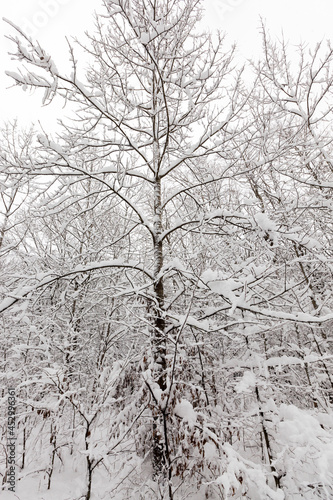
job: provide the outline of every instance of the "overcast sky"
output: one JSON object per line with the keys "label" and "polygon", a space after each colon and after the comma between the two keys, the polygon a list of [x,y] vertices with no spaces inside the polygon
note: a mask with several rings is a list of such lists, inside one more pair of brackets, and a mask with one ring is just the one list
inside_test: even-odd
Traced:
{"label": "overcast sky", "polygon": [[[333,41],[333,0],[204,0],[206,11],[205,23],[213,28],[222,28],[228,35],[228,42],[237,42],[240,54],[244,57],[256,57],[262,47],[259,32],[260,15],[272,35],[281,36],[282,31],[291,44],[296,44],[301,41],[314,45],[317,41],[329,39]],[[59,68],[63,67],[64,61],[68,59],[68,51],[64,36],[82,35],[83,31],[91,26],[91,15],[94,10],[100,11],[100,0],[7,0],[0,3],[0,17],[6,17],[21,27],[34,38],[38,39],[40,43],[52,56]],[[8,52],[12,46],[4,37],[12,30],[1,20],[0,63],[0,108],[2,121],[11,120],[18,116],[22,125],[39,120],[52,126],[52,122],[64,112],[55,104],[41,110],[41,94],[30,95],[19,88],[10,88],[11,80],[4,74],[4,70],[15,70],[18,64],[11,61]]]}

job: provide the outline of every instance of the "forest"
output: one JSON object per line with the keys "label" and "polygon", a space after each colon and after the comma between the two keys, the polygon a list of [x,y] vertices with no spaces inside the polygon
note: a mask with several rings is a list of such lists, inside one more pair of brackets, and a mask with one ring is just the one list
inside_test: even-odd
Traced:
{"label": "forest", "polygon": [[56,99],[64,105],[56,132],[35,124],[23,129],[18,122],[2,123],[0,134],[0,452],[1,498],[64,500],[227,500],[313,500],[333,498],[333,301],[332,290],[333,278],[333,49],[329,42],[291,47],[282,40],[274,40],[262,24],[262,51],[257,60],[239,62],[235,47],[227,46],[223,32],[202,32],[199,28],[204,2],[197,0],[103,0],[95,17],[94,29],[80,41],[67,41],[71,71],[62,71],[42,46],[11,22],[12,57],[17,60],[17,71],[7,72],[16,85],[39,94],[44,107]]}

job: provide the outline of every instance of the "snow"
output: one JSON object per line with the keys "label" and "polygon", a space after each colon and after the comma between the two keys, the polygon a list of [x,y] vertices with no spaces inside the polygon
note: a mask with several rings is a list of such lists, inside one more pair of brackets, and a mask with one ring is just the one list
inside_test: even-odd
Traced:
{"label": "snow", "polygon": [[240,286],[239,282],[238,282],[233,279],[229,279],[225,280],[221,280],[211,281],[207,283],[210,289],[215,293],[227,298],[233,302],[236,298],[235,294],[232,292],[235,290]]}
{"label": "snow", "polygon": [[207,441],[204,446],[204,450],[205,458],[208,460],[214,460],[218,458],[218,451],[215,444],[211,442]]}
{"label": "snow", "polygon": [[131,268],[136,269],[142,271],[150,277],[153,278],[153,275],[141,264],[135,261],[131,261],[127,262],[121,259],[116,259],[112,260],[98,261],[91,262],[86,265],[78,264],[70,274],[75,273],[80,273],[98,269],[106,268],[111,267],[116,267]]}
{"label": "snow", "polygon": [[[11,492],[1,492],[1,500],[30,500],[34,499],[39,500],[72,500],[80,497],[85,490],[86,486],[84,477],[79,473],[68,469],[67,471],[55,472],[52,479],[52,486],[51,490],[47,490],[45,486],[47,482],[47,475],[45,474],[32,473],[19,481],[17,483],[14,496]],[[97,492],[100,488],[100,487],[96,488]]]}
{"label": "snow", "polygon": [[[136,261],[131,261],[127,262],[121,259],[113,259],[115,260],[98,261],[92,262],[84,266],[80,264],[75,267],[74,270],[64,273],[64,277],[68,275],[106,268],[116,267],[134,269],[142,272],[151,279],[154,278],[152,273],[141,264]],[[4,311],[19,300],[25,298],[28,294],[37,290],[43,286],[48,285],[52,283],[59,278],[59,275],[53,274],[43,274],[42,279],[33,286],[23,286],[18,288],[11,293],[10,296],[4,298],[0,303],[0,312]]]}
{"label": "snow", "polygon": [[13,71],[5,71],[5,73],[6,75],[23,84],[26,84],[27,82],[26,78],[18,73]]}
{"label": "snow", "polygon": [[48,147],[49,146],[49,142],[45,136],[46,135],[40,134],[38,134],[37,137],[37,139],[40,143],[42,145],[45,147]]}
{"label": "snow", "polygon": [[[323,428],[318,418],[310,412],[301,409],[291,404],[282,404],[279,409],[278,422],[279,441],[282,446],[282,450],[277,461],[277,465],[282,471],[286,471],[286,476],[284,480],[284,484],[288,489],[292,498],[298,499],[305,498],[331,498],[330,493],[332,493],[333,475],[333,460],[332,437],[331,432]],[[307,484],[321,484],[322,490],[327,492],[325,497],[306,495],[301,493],[308,490]],[[298,490],[297,484],[301,486],[301,491]]]}
{"label": "snow", "polygon": [[150,40],[150,36],[149,33],[142,33],[140,39],[141,43],[144,45],[148,44]]}
{"label": "snow", "polygon": [[173,317],[177,318],[179,322],[179,325],[186,324],[193,327],[209,332],[210,328],[209,327],[209,321],[207,320],[198,320],[192,316],[191,315],[185,316],[187,315],[173,315]]}
{"label": "snow", "polygon": [[[224,454],[224,465],[225,471],[213,482],[224,487],[224,494],[225,498],[242,498],[246,492],[246,497],[250,500],[285,500],[284,492],[281,489],[277,490],[271,488],[267,483],[267,478],[265,473],[254,463],[248,460],[244,460],[229,444],[224,444],[223,448]],[[243,489],[244,481],[247,485],[246,490]]]}
{"label": "snow", "polygon": [[181,260],[177,257],[175,257],[167,263],[163,265],[163,266],[159,274],[159,276],[163,276],[163,275],[171,270],[177,270],[181,272],[185,273],[189,272],[184,265]]}
{"label": "snow", "polygon": [[247,304],[243,304],[242,308],[247,310],[250,312],[264,316],[287,321],[289,320],[292,321],[304,323],[322,323],[333,319],[333,313],[331,312],[322,316],[316,316],[306,313],[298,312],[292,313],[270,309],[264,308],[259,308],[255,306],[251,306]]}
{"label": "snow", "polygon": [[192,404],[187,400],[182,398],[181,402],[176,405],[174,410],[176,415],[180,417],[186,422],[188,423],[190,427],[194,426],[196,424],[197,420],[197,415],[193,408]]}
{"label": "snow", "polygon": [[250,391],[251,392],[256,385],[256,378],[255,374],[251,371],[246,371],[243,376],[241,380],[236,384],[235,389],[237,393],[242,393]]}
{"label": "snow", "polygon": [[268,218],[266,214],[262,212],[258,212],[258,213],[254,215],[254,219],[259,226],[263,229],[267,231],[276,231],[277,229],[275,222]]}
{"label": "snow", "polygon": [[201,280],[205,283],[207,283],[211,281],[213,281],[218,278],[219,275],[217,271],[214,271],[210,269],[208,269],[204,271],[201,276]]}

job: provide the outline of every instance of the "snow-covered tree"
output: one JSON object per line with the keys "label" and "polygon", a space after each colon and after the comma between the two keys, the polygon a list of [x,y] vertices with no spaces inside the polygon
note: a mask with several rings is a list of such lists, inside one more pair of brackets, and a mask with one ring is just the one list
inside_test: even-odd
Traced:
{"label": "snow-covered tree", "polygon": [[[331,49],[324,57],[318,47],[307,62],[304,49],[300,54],[298,71],[292,71],[285,46],[274,46],[264,31],[264,59],[253,67],[254,85],[244,84],[241,71],[233,67],[233,50],[226,50],[222,34],[197,34],[202,4],[197,0],[105,0],[103,13],[95,17],[95,31],[76,47],[69,44],[71,71],[62,71],[40,45],[13,25],[14,56],[25,65],[23,70],[8,73],[18,85],[44,91],[44,105],[57,96],[68,106],[72,117],[60,120],[56,135],[43,130],[17,155],[2,154],[3,174],[13,187],[22,186],[30,209],[18,195],[19,212],[7,232],[16,244],[9,247],[7,259],[15,259],[17,270],[8,271],[0,309],[12,336],[7,349],[14,368],[18,356],[25,360],[15,374],[20,389],[23,429],[36,428],[23,438],[23,457],[31,441],[47,448],[46,487],[52,487],[55,462],[73,460],[86,468],[85,500],[98,496],[97,474],[117,475],[107,493],[123,490],[140,498],[228,498],[233,496],[279,500],[286,497],[329,498],[331,479],[328,444],[333,430],[328,414],[332,398],[330,327],[333,316],[330,290],[325,290],[331,271],[331,238],[325,229],[331,225],[331,131],[327,121],[331,111]],[[5,195],[4,221],[12,215]],[[30,197],[29,185],[34,186],[34,200]],[[296,421],[303,422],[297,435]],[[315,449],[325,457],[321,463]]]}

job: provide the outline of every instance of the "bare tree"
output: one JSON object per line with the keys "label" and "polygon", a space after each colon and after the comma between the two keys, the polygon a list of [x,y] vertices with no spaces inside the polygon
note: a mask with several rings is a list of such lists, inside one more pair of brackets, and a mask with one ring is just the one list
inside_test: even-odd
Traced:
{"label": "bare tree", "polygon": [[[19,36],[12,39],[16,46],[15,57],[32,67],[27,73],[9,73],[19,85],[44,89],[44,103],[50,102],[56,94],[71,104],[76,114],[75,122],[63,123],[56,141],[44,133],[39,136],[41,158],[33,166],[34,174],[51,179],[45,186],[45,197],[40,209],[45,217],[76,203],[94,206],[110,199],[117,200],[128,220],[127,229],[119,238],[133,241],[132,262],[121,259],[110,260],[103,265],[125,269],[131,268],[142,274],[144,287],[141,292],[147,303],[151,345],[151,357],[147,358],[144,377],[152,407],[152,460],[155,478],[167,478],[170,499],[172,495],[171,479],[172,471],[167,422],[172,384],[168,386],[168,339],[175,328],[181,333],[183,327],[169,318],[166,309],[165,284],[173,267],[171,248],[166,251],[166,243],[175,233],[194,230],[207,220],[226,217],[223,213],[209,214],[207,201],[186,212],[182,208],[185,199],[193,200],[203,183],[213,185],[234,168],[235,160],[232,153],[237,138],[245,127],[241,113],[247,100],[240,93],[240,76],[231,68],[232,52],[225,51],[222,36],[196,35],[194,28],[201,15],[199,0],[142,2],[124,0],[105,3],[106,15],[96,17],[95,34],[88,36],[88,45],[80,44],[91,61],[84,83],[78,78],[81,73],[73,47],[69,45],[73,72],[69,76],[58,70],[51,57],[36,43],[15,27]],[[198,175],[194,172],[213,155],[223,157],[224,171],[216,175],[213,170],[203,182],[202,171]],[[78,184],[85,186],[75,194],[66,186]],[[50,278],[44,278],[41,287],[55,281],[50,267]],[[102,264],[98,261],[88,264],[90,271]],[[73,272],[85,272],[85,265]],[[132,284],[135,294],[138,284]]]}

